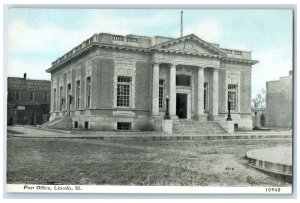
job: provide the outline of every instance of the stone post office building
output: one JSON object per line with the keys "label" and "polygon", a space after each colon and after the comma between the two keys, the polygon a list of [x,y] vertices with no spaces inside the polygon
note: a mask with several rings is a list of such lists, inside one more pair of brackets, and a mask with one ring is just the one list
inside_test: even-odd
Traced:
{"label": "stone post office building", "polygon": [[225,121],[227,114],[227,100],[231,98],[231,113],[235,127],[246,129],[251,129],[252,125],[251,116],[251,67],[259,61],[252,60],[251,52],[220,48],[219,44],[209,43],[192,34],[178,38],[152,37],[131,35],[123,36],[104,33],[94,35],[53,62],[47,72],[51,74],[51,116],[49,125],[64,128],[84,128],[100,130],[113,129],[126,129],[139,130],[155,124],[154,120],[162,120],[165,114],[166,106],[166,97],[169,97],[169,111],[172,121],[186,121],[207,123]]}

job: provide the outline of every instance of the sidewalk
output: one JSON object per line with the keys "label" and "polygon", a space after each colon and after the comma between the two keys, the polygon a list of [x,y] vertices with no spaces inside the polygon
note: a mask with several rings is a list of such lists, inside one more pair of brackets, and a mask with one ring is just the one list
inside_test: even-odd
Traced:
{"label": "sidewalk", "polygon": [[161,140],[183,140],[206,139],[210,140],[221,139],[253,139],[276,138],[292,138],[292,130],[286,130],[278,131],[280,130],[272,131],[248,131],[238,132],[231,134],[174,134],[165,134],[161,132],[157,132],[153,131],[149,132],[133,131],[128,132],[120,131],[67,131],[63,130],[49,129],[46,130],[34,127],[28,126],[8,126],[8,130],[16,131],[18,134],[9,133],[10,136],[18,137],[39,138],[87,138],[110,139],[130,139]]}

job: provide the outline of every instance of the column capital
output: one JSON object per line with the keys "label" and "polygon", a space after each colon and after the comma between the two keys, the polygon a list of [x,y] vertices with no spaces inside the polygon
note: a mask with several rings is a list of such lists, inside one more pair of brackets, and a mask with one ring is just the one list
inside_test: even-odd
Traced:
{"label": "column capital", "polygon": [[201,70],[202,68],[203,70],[207,67],[202,66],[197,66],[197,68]]}
{"label": "column capital", "polygon": [[175,67],[175,69],[177,65],[180,65],[176,63],[175,64],[173,63],[168,63],[170,64],[170,68],[174,67],[173,68]]}
{"label": "column capital", "polygon": [[198,69],[196,70],[200,71],[204,71],[205,67],[198,66]]}
{"label": "column capital", "polygon": [[154,65],[158,65],[158,66],[162,63],[157,62],[153,62],[151,63],[154,67]]}

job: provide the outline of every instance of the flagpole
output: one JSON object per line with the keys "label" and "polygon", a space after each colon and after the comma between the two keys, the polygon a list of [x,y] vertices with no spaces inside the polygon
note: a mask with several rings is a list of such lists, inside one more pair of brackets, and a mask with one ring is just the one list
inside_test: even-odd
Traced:
{"label": "flagpole", "polygon": [[183,11],[181,11],[181,37],[183,37]]}

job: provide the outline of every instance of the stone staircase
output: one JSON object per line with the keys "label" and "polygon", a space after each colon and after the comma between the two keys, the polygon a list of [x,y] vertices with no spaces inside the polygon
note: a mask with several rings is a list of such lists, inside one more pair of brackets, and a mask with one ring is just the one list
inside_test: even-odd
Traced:
{"label": "stone staircase", "polygon": [[178,134],[226,134],[226,133],[225,129],[220,126],[217,122],[213,121],[204,121],[186,120],[182,120],[178,119],[173,121],[173,133]]}
{"label": "stone staircase", "polygon": [[58,117],[42,125],[42,128],[46,128],[63,129],[71,129],[72,127],[72,118],[68,117]]}

